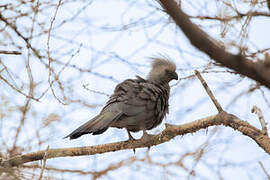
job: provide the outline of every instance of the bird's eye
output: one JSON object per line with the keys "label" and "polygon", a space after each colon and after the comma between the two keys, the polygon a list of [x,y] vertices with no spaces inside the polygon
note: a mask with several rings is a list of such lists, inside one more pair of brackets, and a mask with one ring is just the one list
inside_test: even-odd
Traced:
{"label": "bird's eye", "polygon": [[165,69],[165,72],[168,74],[171,72],[167,69]]}

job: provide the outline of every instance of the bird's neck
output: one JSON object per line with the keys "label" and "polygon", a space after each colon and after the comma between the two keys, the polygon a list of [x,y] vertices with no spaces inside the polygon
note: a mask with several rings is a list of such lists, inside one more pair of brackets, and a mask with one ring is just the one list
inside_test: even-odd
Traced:
{"label": "bird's neck", "polygon": [[163,86],[167,86],[165,85],[169,86],[168,82],[164,79],[160,78],[156,78],[156,76],[152,76],[150,74],[147,78],[147,80],[156,84],[162,85]]}
{"label": "bird's neck", "polygon": [[156,84],[165,88],[169,91],[170,89],[169,83],[167,81],[163,81],[160,79],[152,79],[148,77],[147,80],[151,82],[152,83]]}

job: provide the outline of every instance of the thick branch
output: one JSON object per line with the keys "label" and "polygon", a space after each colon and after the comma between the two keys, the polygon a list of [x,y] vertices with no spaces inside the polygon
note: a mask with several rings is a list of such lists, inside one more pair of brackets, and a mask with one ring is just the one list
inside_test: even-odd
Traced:
{"label": "thick branch", "polygon": [[193,122],[178,126],[176,125],[167,125],[165,130],[164,130],[159,134],[149,138],[145,141],[141,139],[133,141],[125,141],[100,145],[84,147],[70,148],[51,149],[46,152],[46,151],[45,150],[14,157],[4,161],[0,162],[0,165],[5,168],[21,165],[25,163],[40,160],[42,160],[45,154],[46,153],[47,159],[59,157],[74,156],[81,156],[98,154],[102,154],[107,152],[111,152],[128,149],[141,148],[153,146],[169,141],[173,138],[179,135],[184,135],[189,133],[193,133],[199,130],[207,128],[211,126],[222,125],[230,127],[241,132],[245,135],[251,138],[266,152],[270,155],[270,138],[266,135],[260,130],[254,127],[248,123],[242,120],[231,114],[224,112],[224,111],[216,115],[194,121]]}
{"label": "thick branch", "polygon": [[192,23],[187,15],[178,7],[177,3],[173,0],[159,0],[163,7],[175,22],[178,26],[184,33],[190,41],[192,45],[193,45],[200,50],[206,53],[211,58],[220,63],[224,66],[234,70],[241,74],[259,82],[266,87],[270,88],[270,69],[266,66],[265,66],[263,62],[253,62],[240,55],[235,55],[225,51],[223,47],[221,47],[203,31],[196,25]]}

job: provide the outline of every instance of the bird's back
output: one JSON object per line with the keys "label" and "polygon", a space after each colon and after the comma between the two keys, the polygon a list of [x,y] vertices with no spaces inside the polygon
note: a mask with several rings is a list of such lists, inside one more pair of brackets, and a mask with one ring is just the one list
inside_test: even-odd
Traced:
{"label": "bird's back", "polygon": [[115,89],[113,94],[102,111],[107,111],[110,106],[116,103],[118,104],[118,109],[123,113],[120,117],[111,124],[112,127],[125,128],[130,131],[135,132],[141,130],[148,130],[153,128],[160,124],[168,111],[168,102],[170,90],[168,85],[162,85],[154,83],[137,76],[137,79],[129,79],[117,85]]}

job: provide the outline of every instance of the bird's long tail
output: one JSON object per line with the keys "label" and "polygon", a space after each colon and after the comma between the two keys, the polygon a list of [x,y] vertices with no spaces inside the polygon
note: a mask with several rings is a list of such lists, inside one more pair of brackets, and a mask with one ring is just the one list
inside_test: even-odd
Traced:
{"label": "bird's long tail", "polygon": [[96,135],[101,134],[106,131],[114,120],[118,119],[121,115],[121,113],[120,112],[110,111],[106,111],[108,112],[103,112],[98,115],[81,126],[65,137],[64,138],[70,137],[68,138],[73,139],[75,139],[85,134],[91,134]]}

